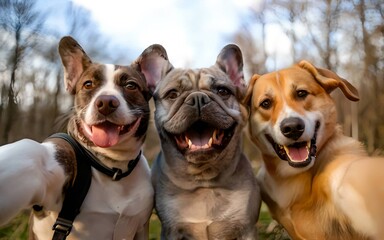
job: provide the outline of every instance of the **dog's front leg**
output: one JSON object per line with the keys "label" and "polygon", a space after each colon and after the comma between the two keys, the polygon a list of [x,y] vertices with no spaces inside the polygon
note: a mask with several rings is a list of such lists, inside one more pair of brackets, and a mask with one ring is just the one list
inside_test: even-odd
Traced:
{"label": "dog's front leg", "polygon": [[124,239],[129,240],[127,239],[138,240],[147,240],[149,237],[149,220],[152,210],[153,209],[146,209],[133,216],[123,215],[120,216],[115,226],[114,234],[113,239],[116,240]]}
{"label": "dog's front leg", "polygon": [[256,233],[255,229],[257,228],[251,229],[247,228],[247,224],[241,224],[240,222],[236,221],[227,221],[223,220],[225,221],[219,221],[213,222],[209,225],[208,226],[207,231],[208,229],[208,239],[211,240],[231,239],[242,240],[252,240],[256,239]]}
{"label": "dog's front leg", "polygon": [[161,237],[162,240],[193,240],[204,239],[208,239],[207,233],[206,228],[207,230],[207,226],[206,223],[183,223],[181,222],[176,224],[176,225],[171,227],[167,227],[163,226],[162,228]]}
{"label": "dog's front leg", "polygon": [[139,229],[136,233],[134,239],[135,240],[145,240],[149,239],[149,219],[148,222],[142,227],[144,228]]}
{"label": "dog's front leg", "polygon": [[37,142],[28,139],[24,139],[11,144],[5,145],[0,147],[0,225],[4,225],[14,217],[22,210],[30,207],[36,204],[46,206],[49,208],[54,206],[57,202],[58,197],[62,194],[62,190],[65,180],[64,168],[55,160],[55,156],[56,152],[55,147],[52,143],[45,143],[41,144]]}

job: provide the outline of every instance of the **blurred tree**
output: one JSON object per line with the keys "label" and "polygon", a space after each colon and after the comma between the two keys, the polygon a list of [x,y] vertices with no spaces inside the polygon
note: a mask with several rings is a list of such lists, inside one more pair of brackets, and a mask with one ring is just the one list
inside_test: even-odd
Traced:
{"label": "blurred tree", "polygon": [[369,152],[373,152],[376,148],[384,146],[383,136],[384,130],[384,111],[382,106],[384,103],[384,75],[383,71],[384,63],[383,51],[384,45],[384,36],[383,32],[384,26],[384,19],[383,15],[384,3],[378,0],[365,1],[361,0],[357,2],[353,1],[354,10],[358,20],[360,33],[356,35],[356,45],[362,50],[361,63],[362,69],[360,89],[362,98],[359,113],[360,116],[364,116],[364,120],[360,122],[362,137],[366,142]]}
{"label": "blurred tree", "polygon": [[[348,101],[338,90],[333,93],[339,114],[339,121],[342,125],[345,133],[361,140],[366,144],[370,153],[384,147],[384,107],[384,71],[384,2],[379,0],[358,0],[354,1],[338,0],[304,1],[272,0],[265,0],[258,4],[258,12],[252,6],[251,11],[255,11],[254,18],[244,20],[247,27],[236,33],[234,37],[235,41],[241,45],[246,59],[257,59],[261,50],[267,48],[260,40],[260,34],[255,34],[260,25],[265,29],[274,24],[278,23],[284,33],[290,40],[292,64],[303,59],[311,60],[316,66],[332,70],[358,87],[362,99],[357,103]],[[265,52],[264,63],[265,68],[270,71],[275,70],[273,63],[276,56],[272,56]],[[262,62],[247,61],[254,66],[248,66],[251,73],[260,73]]]}
{"label": "blurred tree", "polygon": [[[61,62],[57,49],[59,39],[65,35],[71,35],[83,46],[89,56],[95,61],[111,62],[127,64],[132,61],[126,50],[116,51],[108,51],[111,46],[109,39],[100,33],[97,25],[92,19],[89,11],[70,2],[65,2],[62,9],[58,10],[56,5],[42,8],[41,2],[34,0],[5,0],[0,2],[0,57],[0,72],[0,145],[26,137],[41,140],[58,129],[53,126],[56,118],[63,115],[58,125],[62,131],[72,104],[72,97],[63,90],[63,74]],[[49,21],[50,25],[45,21],[62,14],[64,22],[60,22],[60,27],[54,25],[55,21]]]}
{"label": "blurred tree", "polygon": [[263,2],[259,7],[250,9],[251,13],[250,18],[245,19],[242,27],[235,33],[233,37],[234,41],[239,45],[242,50],[244,61],[245,80],[248,81],[252,75],[256,73],[261,74],[267,72],[266,65],[267,58],[266,45],[266,29],[267,21],[266,17],[264,13],[265,8],[265,4]]}
{"label": "blurred tree", "polygon": [[272,0],[271,3],[274,7],[270,9],[275,15],[276,22],[280,25],[281,29],[283,30],[290,40],[290,43],[292,62],[298,61],[297,44],[299,44],[298,40],[297,29],[297,24],[305,13],[305,10],[307,5],[307,1],[298,1],[276,0]]}
{"label": "blurred tree", "polygon": [[[339,27],[339,20],[341,8],[341,0],[326,0],[322,1],[318,1],[316,5],[314,5],[311,11],[307,13],[307,17],[311,14],[317,10],[318,17],[311,19],[313,21],[305,21],[304,24],[306,24],[306,28],[311,38],[312,45],[316,47],[317,51],[320,56],[325,68],[335,71],[338,67],[338,59],[336,55],[337,51],[338,43],[335,37],[338,31]],[[317,30],[317,33],[313,32]],[[316,27],[314,27],[316,23]]]}
{"label": "blurred tree", "polygon": [[10,80],[7,87],[3,81],[2,89],[6,89],[8,97],[2,96],[2,99],[6,100],[7,104],[2,103],[2,107],[6,107],[6,113],[4,121],[2,137],[1,142],[8,142],[12,125],[15,120],[15,117],[18,111],[17,98],[17,94],[15,91],[15,83],[19,66],[25,57],[29,48],[33,48],[36,43],[35,39],[36,33],[41,31],[43,20],[44,22],[44,16],[40,14],[34,9],[35,5],[35,0],[2,0],[0,3],[0,26],[3,31],[9,33],[10,37],[7,41],[9,50],[10,48],[8,64],[10,71]]}

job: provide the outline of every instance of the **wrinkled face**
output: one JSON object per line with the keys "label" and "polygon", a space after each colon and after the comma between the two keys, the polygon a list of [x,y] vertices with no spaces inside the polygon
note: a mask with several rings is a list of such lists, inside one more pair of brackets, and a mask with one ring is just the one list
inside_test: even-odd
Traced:
{"label": "wrinkled face", "polygon": [[77,126],[84,139],[99,147],[111,147],[128,138],[135,137],[139,140],[143,138],[147,128],[149,116],[149,108],[148,101],[149,95],[147,86],[144,78],[133,68],[128,66],[124,67],[108,64],[91,64],[82,74],[76,84],[75,105]]}
{"label": "wrinkled face", "polygon": [[190,69],[176,69],[167,74],[164,79],[159,82],[154,95],[156,106],[155,119],[163,143],[170,143],[190,162],[196,163],[209,160],[221,154],[231,141],[233,137],[244,124],[246,116],[242,113],[239,101],[241,97],[236,87],[226,74],[217,67],[215,67],[194,70]]}
{"label": "wrinkled face", "polygon": [[318,83],[308,71],[296,67],[275,72],[260,76],[254,83],[251,102],[250,129],[250,133],[253,141],[257,144],[264,155],[272,157],[276,157],[280,159],[279,163],[280,167],[284,168],[287,174],[292,174],[301,172],[311,167],[316,159],[316,155],[325,141],[334,130],[336,122],[336,112],[334,104],[328,93]]}

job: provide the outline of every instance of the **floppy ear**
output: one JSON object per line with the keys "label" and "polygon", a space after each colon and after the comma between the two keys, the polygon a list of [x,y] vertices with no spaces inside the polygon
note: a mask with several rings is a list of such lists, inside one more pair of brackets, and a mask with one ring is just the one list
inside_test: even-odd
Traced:
{"label": "floppy ear", "polygon": [[246,91],[245,96],[242,101],[243,104],[249,106],[250,108],[251,104],[251,100],[252,98],[254,85],[256,81],[260,76],[261,75],[255,74],[254,74],[250,80]]}
{"label": "floppy ear", "polygon": [[244,89],[246,86],[244,79],[243,70],[243,62],[242,53],[240,49],[237,45],[233,44],[228,44],[222,49],[217,58],[216,64],[218,65],[221,70],[225,72],[236,86],[240,87],[240,89]]}
{"label": "floppy ear", "polygon": [[64,81],[66,88],[66,90],[72,94],[75,94],[75,86],[81,75],[84,71],[92,62],[80,45],[73,38],[69,36],[65,36],[60,40],[58,49],[64,68]]}
{"label": "floppy ear", "polygon": [[349,100],[353,101],[357,101],[359,100],[359,96],[358,91],[355,87],[346,80],[342,78],[335,73],[329,70],[325,69],[317,68],[313,65],[307,61],[301,61],[298,65],[302,68],[310,72],[315,78],[318,82],[327,92],[327,93],[331,93],[332,91],[338,87]]}
{"label": "floppy ear", "polygon": [[140,71],[144,74],[149,88],[152,93],[155,91],[156,85],[167,73],[173,69],[172,65],[168,59],[167,53],[164,47],[158,44],[153,44],[144,50],[135,62],[138,66]]}

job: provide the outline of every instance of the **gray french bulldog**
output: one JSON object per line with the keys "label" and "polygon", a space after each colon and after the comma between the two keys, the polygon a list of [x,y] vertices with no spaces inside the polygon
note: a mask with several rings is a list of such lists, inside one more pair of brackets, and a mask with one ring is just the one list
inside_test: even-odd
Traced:
{"label": "gray french bulldog", "polygon": [[161,142],[161,152],[152,166],[152,180],[155,190],[155,207],[162,225],[162,239],[172,240],[177,239],[257,239],[256,223],[258,218],[261,200],[258,185],[256,181],[249,160],[242,154],[242,131],[248,117],[248,110],[240,103],[245,93],[245,86],[242,69],[243,63],[241,50],[235,45],[231,44],[224,47],[218,56],[215,64],[209,68],[193,69],[175,69],[169,61],[165,49],[160,45],[155,44],[146,49],[143,53],[144,61],[139,59],[141,68],[153,93],[156,108],[155,113],[155,122]]}

